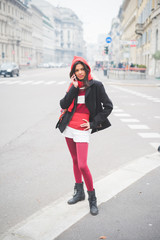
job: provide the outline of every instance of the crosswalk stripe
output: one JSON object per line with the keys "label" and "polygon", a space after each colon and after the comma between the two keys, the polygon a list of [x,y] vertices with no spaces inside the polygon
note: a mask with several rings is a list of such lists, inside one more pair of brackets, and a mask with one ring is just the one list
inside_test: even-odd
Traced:
{"label": "crosswalk stripe", "polygon": [[20,82],[20,85],[25,85],[29,83],[32,83],[32,81],[26,81],[24,82]]}
{"label": "crosswalk stripe", "polygon": [[33,85],[37,85],[43,83],[43,81],[38,81],[30,83]]}
{"label": "crosswalk stripe", "polygon": [[123,119],[119,119],[123,122],[141,122],[137,119],[130,119],[132,118],[126,119],[127,118]]}
{"label": "crosswalk stripe", "polygon": [[114,113],[115,116],[124,117],[130,117],[131,115],[130,114],[122,113]]}
{"label": "crosswalk stripe", "polygon": [[46,82],[43,84],[49,85],[57,82],[55,81],[48,81],[50,82]]}
{"label": "crosswalk stripe", "polygon": [[158,133],[153,132],[150,132],[146,133],[139,133],[137,134],[143,138],[160,138],[160,134]]}
{"label": "crosswalk stripe", "polygon": [[151,129],[146,125],[135,125],[131,124],[133,125],[128,125],[129,128],[134,129]]}
{"label": "crosswalk stripe", "polygon": [[63,81],[56,83],[59,85],[64,84],[68,81]]}

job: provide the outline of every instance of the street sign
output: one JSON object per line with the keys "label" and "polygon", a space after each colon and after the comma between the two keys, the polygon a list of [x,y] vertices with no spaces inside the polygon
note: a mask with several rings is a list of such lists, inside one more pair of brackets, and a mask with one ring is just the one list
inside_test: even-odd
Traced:
{"label": "street sign", "polygon": [[112,38],[111,37],[107,37],[106,40],[107,43],[111,43],[112,42]]}

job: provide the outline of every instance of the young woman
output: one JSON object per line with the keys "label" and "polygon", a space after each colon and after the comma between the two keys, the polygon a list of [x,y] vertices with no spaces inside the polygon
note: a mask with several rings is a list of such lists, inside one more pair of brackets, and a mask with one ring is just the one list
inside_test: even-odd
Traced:
{"label": "young woman", "polygon": [[91,75],[91,70],[86,60],[81,57],[74,57],[72,62],[70,75],[71,81],[70,86],[64,98],[60,100],[60,105],[62,109],[65,109],[64,113],[55,127],[58,127],[65,137],[73,162],[73,168],[75,180],[74,193],[73,198],[68,201],[68,204],[74,204],[80,201],[85,199],[85,194],[83,186],[82,176],[88,191],[90,211],[92,215],[98,215],[97,199],[95,194],[95,190],[93,186],[93,181],[92,176],[87,164],[87,159],[89,139],[90,134],[106,128],[111,125],[107,118],[111,112],[113,108],[112,102],[107,95],[105,91],[104,87],[102,83],[93,79]]}

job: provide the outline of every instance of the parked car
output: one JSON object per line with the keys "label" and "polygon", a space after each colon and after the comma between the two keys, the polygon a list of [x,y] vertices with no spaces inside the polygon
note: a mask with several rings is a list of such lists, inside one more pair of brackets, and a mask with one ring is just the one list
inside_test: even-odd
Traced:
{"label": "parked car", "polygon": [[3,75],[5,77],[9,75],[11,77],[13,77],[15,75],[19,76],[19,68],[17,64],[15,63],[3,63],[0,67],[0,75]]}

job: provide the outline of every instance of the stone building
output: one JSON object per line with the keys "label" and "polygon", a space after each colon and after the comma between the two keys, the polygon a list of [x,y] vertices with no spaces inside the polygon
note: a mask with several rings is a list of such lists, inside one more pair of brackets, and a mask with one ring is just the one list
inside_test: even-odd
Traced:
{"label": "stone building", "polygon": [[30,11],[28,11],[28,7],[23,3],[21,1],[15,0],[0,0],[0,37],[1,35],[0,44],[0,63],[10,61],[15,62],[22,65],[27,63],[31,59],[32,55],[32,32],[31,23],[32,19],[31,16],[32,16]]}
{"label": "stone building", "polygon": [[70,9],[69,8],[55,7],[49,3],[44,0],[38,1],[40,0],[32,0],[33,3],[49,18],[54,29],[54,31],[55,39],[53,43],[54,45],[55,57],[54,62],[65,63],[70,63],[73,58],[74,55],[84,56],[85,50],[85,43],[83,39],[83,32],[82,23],[74,12]]}
{"label": "stone building", "polygon": [[120,43],[120,21],[118,17],[113,19],[112,20],[110,35],[112,39],[112,41],[109,45],[109,61],[114,65],[118,66],[118,65],[121,61]]}
{"label": "stone building", "polygon": [[122,62],[131,63],[136,63],[136,48],[134,44],[130,44],[130,41],[135,41],[137,36],[135,32],[136,21],[137,13],[137,0],[124,0],[122,4],[121,9],[119,16],[120,20],[120,30],[121,48],[121,60]]}
{"label": "stone building", "polygon": [[[160,48],[160,0],[124,0],[120,8],[120,12],[119,16],[120,22],[120,33],[121,45],[120,49],[121,53],[121,59],[122,61],[146,66],[149,75],[156,75],[160,72],[160,68],[159,63],[153,58],[153,54],[155,54]],[[129,44],[132,40],[136,41],[134,45]]]}
{"label": "stone building", "polygon": [[151,19],[152,23],[151,30],[150,50],[150,64],[149,73],[150,75],[154,75],[158,77],[160,76],[160,61],[156,61],[153,57],[153,53],[154,54],[157,52],[155,51],[160,51],[160,0],[155,0],[152,4],[152,8]]}
{"label": "stone building", "polygon": [[85,43],[83,39],[83,32],[82,23],[77,16],[71,9],[55,7],[44,0],[0,0],[0,64],[4,62],[17,62],[21,67],[29,65],[34,67],[42,63],[50,62],[61,63],[70,63],[74,55],[84,56],[85,50]]}
{"label": "stone building", "polygon": [[31,4],[32,21],[32,55],[30,64],[35,67],[42,63],[43,59],[43,25],[42,18],[43,14],[36,6],[32,5]]}

